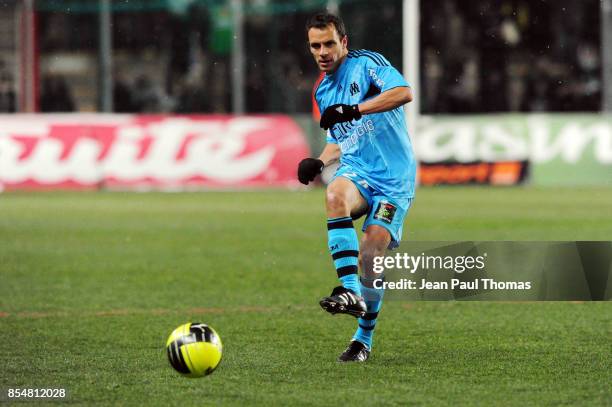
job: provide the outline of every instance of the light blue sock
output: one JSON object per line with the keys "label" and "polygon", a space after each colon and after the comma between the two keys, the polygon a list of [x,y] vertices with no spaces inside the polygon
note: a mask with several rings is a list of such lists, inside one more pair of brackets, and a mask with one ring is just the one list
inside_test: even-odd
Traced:
{"label": "light blue sock", "polygon": [[371,351],[373,340],[374,330],[382,304],[384,293],[383,289],[377,289],[373,287],[373,280],[368,280],[362,279],[360,283],[361,285],[361,291],[367,304],[367,311],[364,317],[358,319],[358,327],[353,337],[353,339],[358,341],[366,345]]}
{"label": "light blue sock", "polygon": [[357,234],[353,226],[351,217],[329,218],[327,222],[328,234],[328,246],[334,262],[338,277],[343,287],[352,291],[361,297],[361,288],[358,275],[358,268],[359,244]]}

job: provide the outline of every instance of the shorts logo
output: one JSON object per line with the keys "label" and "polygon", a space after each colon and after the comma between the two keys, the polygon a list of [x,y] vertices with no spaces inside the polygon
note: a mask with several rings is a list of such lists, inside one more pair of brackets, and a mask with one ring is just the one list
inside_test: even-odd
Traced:
{"label": "shorts logo", "polygon": [[374,215],[374,219],[382,221],[391,224],[395,214],[397,207],[392,204],[386,201],[381,201],[378,206],[376,210]]}

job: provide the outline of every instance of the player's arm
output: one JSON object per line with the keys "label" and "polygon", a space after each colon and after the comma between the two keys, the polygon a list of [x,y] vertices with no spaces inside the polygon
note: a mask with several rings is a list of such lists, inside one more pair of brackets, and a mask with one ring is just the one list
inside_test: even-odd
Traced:
{"label": "player's arm", "polygon": [[369,100],[365,101],[358,105],[358,111],[363,115],[389,111],[401,106],[412,101],[413,100],[413,96],[411,88],[406,86],[401,86],[390,89]]}
{"label": "player's arm", "polygon": [[340,147],[334,143],[328,143],[323,150],[319,157],[320,158],[308,158],[304,159],[299,163],[298,170],[298,178],[301,183],[307,185],[319,174],[322,172],[323,168],[339,160],[341,153]]}
{"label": "player's arm", "polygon": [[321,127],[325,129],[330,129],[337,123],[349,122],[353,120],[359,120],[363,115],[384,112],[392,110],[412,101],[413,97],[410,85],[394,67],[390,65],[388,61],[378,54],[369,55],[363,58],[363,68],[370,85],[380,89],[380,94],[373,98],[354,105],[342,104],[336,104],[329,107],[323,112],[320,122]]}
{"label": "player's arm", "polygon": [[389,111],[401,106],[412,101],[413,99],[411,88],[407,86],[398,86],[385,91],[373,98],[359,104],[352,105],[338,104],[330,106],[323,114],[321,120],[321,127],[325,129],[331,128],[334,124],[359,119],[364,115]]}
{"label": "player's arm", "polygon": [[334,143],[327,143],[319,157],[319,160],[323,162],[325,167],[330,165],[336,162],[340,159],[341,153],[340,147]]}

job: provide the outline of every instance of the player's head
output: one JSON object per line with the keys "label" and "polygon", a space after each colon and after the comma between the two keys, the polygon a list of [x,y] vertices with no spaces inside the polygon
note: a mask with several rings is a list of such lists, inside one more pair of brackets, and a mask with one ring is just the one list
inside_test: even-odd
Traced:
{"label": "player's head", "polygon": [[309,20],[306,25],[306,31],[309,48],[320,70],[327,73],[335,71],[341,62],[342,58],[348,53],[348,39],[343,21],[338,16],[325,12],[314,14]]}

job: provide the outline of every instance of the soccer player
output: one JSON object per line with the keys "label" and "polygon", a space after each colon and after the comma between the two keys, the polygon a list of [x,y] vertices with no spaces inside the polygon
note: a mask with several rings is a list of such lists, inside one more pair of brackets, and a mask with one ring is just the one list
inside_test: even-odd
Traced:
{"label": "soccer player", "polygon": [[[298,180],[307,185],[327,166],[339,160],[340,165],[326,191],[328,245],[341,285],[333,289],[331,295],[320,300],[321,307],[331,314],[344,313],[358,318],[358,327],[347,349],[338,359],[343,362],[367,360],[371,352],[373,335],[384,292],[374,287],[374,280],[383,277],[373,273],[373,257],[384,255],[387,248],[397,247],[401,239],[403,222],[413,200],[414,195],[416,164],[408,134],[403,108],[413,98],[410,86],[396,69],[380,54],[365,50],[349,50],[344,24],[340,18],[328,13],[319,13],[310,18],[306,26],[309,48],[319,68],[325,75],[314,92],[316,104],[321,113],[320,126],[327,131],[327,144],[318,158],[306,158],[299,163]],[[361,243],[353,226],[353,220],[366,216]],[[358,265],[363,273],[360,280],[358,273]]]}

